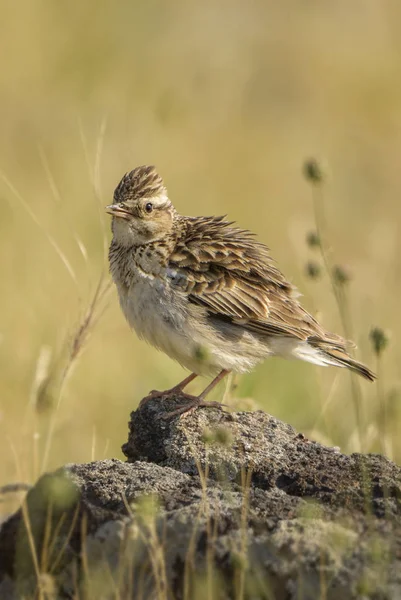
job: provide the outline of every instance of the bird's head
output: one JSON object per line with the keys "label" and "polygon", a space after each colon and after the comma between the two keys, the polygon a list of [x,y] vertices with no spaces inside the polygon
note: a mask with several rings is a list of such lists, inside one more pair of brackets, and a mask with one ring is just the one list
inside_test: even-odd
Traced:
{"label": "bird's head", "polygon": [[140,166],[125,175],[118,185],[114,193],[113,204],[106,207],[106,211],[113,216],[112,223],[112,230],[116,241],[125,246],[140,245],[161,239],[171,232],[176,212],[168,197],[166,188],[161,177],[157,172],[154,166]]}

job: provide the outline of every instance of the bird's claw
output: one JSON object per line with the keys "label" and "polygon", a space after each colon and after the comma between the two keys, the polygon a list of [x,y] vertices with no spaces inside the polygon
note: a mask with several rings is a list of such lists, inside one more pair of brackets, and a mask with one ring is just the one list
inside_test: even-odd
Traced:
{"label": "bird's claw", "polygon": [[224,409],[222,408],[229,405],[214,401],[205,401],[200,398],[196,397],[189,397],[189,402],[178,406],[176,409],[167,413],[162,413],[155,418],[158,420],[167,420],[175,416],[187,416],[192,413],[195,409],[202,407],[211,408],[215,408]]}

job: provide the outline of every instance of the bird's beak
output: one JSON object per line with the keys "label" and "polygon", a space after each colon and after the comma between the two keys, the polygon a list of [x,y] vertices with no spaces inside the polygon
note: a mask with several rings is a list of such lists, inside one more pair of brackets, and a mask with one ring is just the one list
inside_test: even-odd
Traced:
{"label": "bird's beak", "polygon": [[112,204],[105,207],[106,212],[116,217],[118,217],[123,218],[127,220],[131,218],[131,216],[129,212],[123,209],[123,208],[116,204]]}

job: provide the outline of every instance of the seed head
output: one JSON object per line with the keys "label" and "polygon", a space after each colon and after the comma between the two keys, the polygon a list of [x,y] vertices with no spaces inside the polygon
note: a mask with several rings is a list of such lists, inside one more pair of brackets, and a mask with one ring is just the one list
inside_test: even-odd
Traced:
{"label": "seed head", "polygon": [[303,166],[303,171],[305,178],[313,184],[317,185],[323,182],[324,178],[324,174],[321,166],[318,161],[314,158],[309,158],[311,159],[306,160]]}
{"label": "seed head", "polygon": [[216,443],[217,443],[222,446],[230,447],[232,445],[233,441],[233,437],[231,432],[229,428],[223,427],[218,427],[215,431],[215,435]]}
{"label": "seed head", "polygon": [[349,283],[351,279],[351,275],[349,271],[349,270],[344,267],[339,265],[335,265],[333,268],[333,277],[336,284],[341,287],[344,286]]}
{"label": "seed head", "polygon": [[321,266],[315,261],[308,261],[305,268],[306,274],[310,279],[318,279],[321,275]]}
{"label": "seed head", "polygon": [[311,231],[307,233],[306,239],[307,245],[311,248],[315,249],[320,247],[320,238],[316,231]]}
{"label": "seed head", "polygon": [[222,446],[230,447],[233,443],[233,439],[231,431],[225,427],[218,427],[212,430],[205,428],[202,434],[202,440],[206,445],[216,444]]}
{"label": "seed head", "polygon": [[215,437],[214,432],[207,428],[205,428],[202,433],[202,439],[203,443],[208,445],[213,443],[215,441]]}
{"label": "seed head", "polygon": [[197,345],[194,351],[194,356],[198,361],[203,362],[207,361],[209,354],[207,348],[201,345]]}
{"label": "seed head", "polygon": [[387,347],[389,339],[384,330],[379,327],[374,327],[370,332],[369,336],[373,347],[373,349],[378,357],[384,350]]}

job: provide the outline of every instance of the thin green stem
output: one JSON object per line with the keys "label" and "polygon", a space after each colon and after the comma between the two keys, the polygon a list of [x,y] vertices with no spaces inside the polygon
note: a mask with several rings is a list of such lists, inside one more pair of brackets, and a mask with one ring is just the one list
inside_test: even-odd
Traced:
{"label": "thin green stem", "polygon": [[382,454],[384,455],[388,454],[389,448],[387,448],[386,440],[387,432],[387,424],[388,420],[387,415],[387,408],[385,395],[384,391],[383,380],[382,358],[379,351],[376,355],[376,369],[377,379],[376,386],[377,400],[379,408],[380,413],[379,422],[379,431],[381,450]]}
{"label": "thin green stem", "polygon": [[[353,338],[353,329],[348,297],[344,285],[339,285],[336,281],[334,275],[329,246],[326,239],[326,225],[324,209],[324,197],[323,190],[321,185],[313,185],[313,204],[316,232],[320,241],[319,247],[324,267],[328,275],[335,300],[337,305],[344,334],[347,340]],[[360,387],[352,372],[350,372],[352,397],[357,425],[358,439],[359,448],[362,449],[362,400]]]}

